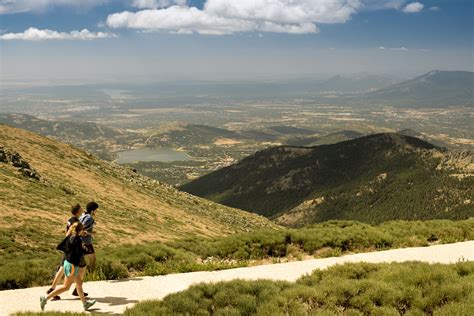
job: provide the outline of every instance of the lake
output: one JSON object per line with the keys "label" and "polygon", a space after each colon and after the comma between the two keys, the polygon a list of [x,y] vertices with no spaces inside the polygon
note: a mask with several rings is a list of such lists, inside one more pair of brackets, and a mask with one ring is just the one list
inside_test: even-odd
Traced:
{"label": "lake", "polygon": [[172,148],[158,148],[154,149],[146,148],[141,149],[137,149],[126,151],[120,152],[118,153],[119,157],[117,161],[120,164],[135,162],[140,161],[154,161],[167,162],[183,160],[189,160],[189,156],[184,152],[176,150]]}

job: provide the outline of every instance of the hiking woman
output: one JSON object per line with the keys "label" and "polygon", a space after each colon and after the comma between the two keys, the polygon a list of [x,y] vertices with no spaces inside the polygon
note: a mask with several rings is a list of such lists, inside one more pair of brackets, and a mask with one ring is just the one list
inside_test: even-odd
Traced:
{"label": "hiking woman", "polygon": [[65,277],[64,284],[58,287],[50,293],[46,297],[42,296],[40,298],[40,306],[43,311],[48,300],[68,290],[75,280],[78,294],[83,304],[84,310],[87,310],[97,302],[94,300],[86,300],[83,291],[82,284],[82,280],[79,274],[79,266],[84,255],[84,251],[81,239],[80,237],[85,235],[86,233],[83,226],[80,222],[75,222],[70,227],[65,238],[57,247],[57,249],[62,250],[65,254],[65,258],[63,266]]}

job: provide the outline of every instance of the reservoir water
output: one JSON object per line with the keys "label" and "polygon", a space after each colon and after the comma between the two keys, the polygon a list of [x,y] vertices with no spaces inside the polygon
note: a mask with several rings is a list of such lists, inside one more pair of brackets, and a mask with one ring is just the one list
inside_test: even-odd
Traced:
{"label": "reservoir water", "polygon": [[188,155],[184,152],[176,150],[172,148],[166,148],[159,148],[151,149],[150,148],[136,149],[127,151],[119,152],[119,157],[117,161],[120,164],[142,161],[146,162],[151,161],[169,162],[174,161],[178,161],[189,160]]}

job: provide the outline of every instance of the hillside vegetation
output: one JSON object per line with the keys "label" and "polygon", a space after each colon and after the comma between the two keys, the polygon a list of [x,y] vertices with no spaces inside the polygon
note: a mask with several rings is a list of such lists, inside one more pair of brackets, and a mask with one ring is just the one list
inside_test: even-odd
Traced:
{"label": "hillside vegetation", "polygon": [[[87,280],[117,279],[147,275],[160,275],[169,273],[226,269],[257,264],[337,256],[349,253],[371,251],[465,241],[474,239],[474,220],[451,222],[453,221],[438,221],[410,222],[398,221],[385,223],[378,226],[346,221],[332,221],[300,229],[261,229],[250,232],[210,238],[191,237],[165,242],[149,242],[145,244],[122,244],[99,248],[99,255],[98,267],[92,275],[87,275]],[[44,252],[41,257],[35,257],[26,249],[22,249],[13,243],[8,244],[4,240],[5,251],[16,250],[25,252],[22,257],[17,256],[15,261],[9,256],[4,257],[0,269],[0,290],[27,287],[35,285],[45,285],[51,282],[53,272],[58,260],[58,253]]]}
{"label": "hillside vegetation", "polygon": [[391,133],[371,135],[331,145],[325,145],[307,148],[283,146],[260,151],[236,164],[219,170],[182,186],[182,190],[217,202],[274,218],[280,225],[299,226],[332,219],[347,219],[375,223],[396,219],[462,219],[474,216],[474,205],[472,199],[474,195],[474,165],[472,152],[450,152],[413,137]]}
{"label": "hillside vegetation", "polygon": [[358,222],[348,221],[330,221],[298,229],[258,230],[252,232],[208,239],[188,239],[170,242],[170,246],[192,252],[197,254],[202,258],[245,260],[276,259],[301,259],[307,257],[325,257],[336,256],[350,252],[366,252],[394,248],[425,246],[433,244],[465,241],[474,239],[474,219],[462,221],[437,220],[427,221],[393,221],[374,226]]}
{"label": "hillside vegetation", "polygon": [[179,191],[171,187],[137,174],[128,169],[103,161],[83,151],[51,139],[20,129],[0,125],[0,211],[2,215],[0,222],[0,252],[3,263],[27,263],[49,253],[55,253],[55,246],[63,235],[66,221],[70,216],[69,208],[76,203],[80,203],[84,206],[88,201],[95,200],[100,206],[97,216],[97,247],[103,247],[128,243],[135,244],[146,242],[161,241],[193,236],[218,236],[265,227],[277,227],[267,219],[242,211],[223,206]]}

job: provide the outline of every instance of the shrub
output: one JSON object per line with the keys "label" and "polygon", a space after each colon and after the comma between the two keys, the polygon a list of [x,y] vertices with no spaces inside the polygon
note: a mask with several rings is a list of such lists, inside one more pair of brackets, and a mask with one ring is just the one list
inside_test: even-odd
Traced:
{"label": "shrub", "polygon": [[41,285],[51,283],[55,272],[55,270],[50,267],[57,267],[52,260],[30,260],[25,262],[19,262],[13,263],[11,262],[1,266],[0,271],[0,289],[5,290],[12,289],[16,289]]}
{"label": "shrub", "polygon": [[124,265],[119,262],[112,261],[108,260],[99,261],[92,275],[86,273],[86,280],[114,280],[121,279],[125,278],[129,276],[127,269]]}
{"label": "shrub", "polygon": [[[283,257],[302,258],[304,254],[319,257],[337,256],[350,252],[364,252],[382,249],[426,245],[432,242],[441,243],[470,240],[474,238],[474,219],[455,222],[446,220],[424,221],[392,221],[376,226],[350,221],[330,221],[298,229],[262,230],[228,236],[207,239],[201,238],[191,238],[163,243],[156,242],[138,245],[121,245],[117,247],[98,249],[98,267],[93,275],[86,275],[87,280],[117,279],[131,276],[150,275],[160,275],[169,273],[224,269],[247,265],[251,260],[269,259],[276,263]],[[14,242],[14,236],[1,233],[0,242],[3,251],[0,261],[0,290],[47,284],[51,282],[60,254],[49,249],[31,249]],[[458,266],[459,273],[471,273],[463,266]],[[37,259],[39,250],[44,255],[44,259]],[[28,267],[26,274],[21,267]]]}

